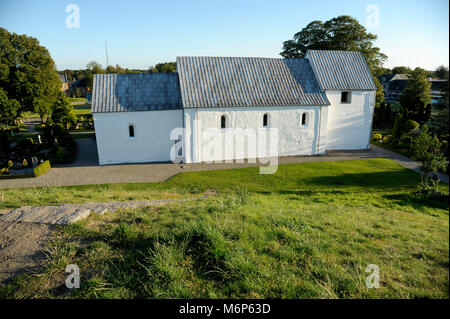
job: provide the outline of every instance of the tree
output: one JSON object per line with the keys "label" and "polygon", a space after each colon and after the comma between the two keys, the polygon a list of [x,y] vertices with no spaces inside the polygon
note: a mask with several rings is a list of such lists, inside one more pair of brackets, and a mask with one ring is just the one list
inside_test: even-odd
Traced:
{"label": "tree", "polygon": [[435,105],[430,118],[430,129],[439,136],[445,135],[449,134],[449,86],[447,82],[442,88],[444,94],[442,99]]}
{"label": "tree", "polygon": [[448,79],[449,77],[449,71],[448,67],[443,66],[445,65],[440,65],[439,68],[438,66],[434,72],[434,75],[439,78],[442,79]]}
{"label": "tree", "polygon": [[[423,194],[430,195],[440,195],[440,192],[438,188],[439,178],[438,174],[439,170],[445,171],[447,164],[445,156],[441,151],[442,145],[438,139],[438,138],[429,134],[428,128],[425,124],[417,138],[414,147],[414,158],[421,163],[419,168],[421,173],[421,183],[418,190]],[[431,173],[435,173],[434,177],[430,179]]]}
{"label": "tree", "polygon": [[373,76],[373,78],[377,88],[376,93],[375,106],[376,108],[380,107],[381,103],[383,103],[384,99],[385,99],[383,87],[376,76]]}
{"label": "tree", "polygon": [[34,109],[36,113],[38,113],[41,119],[41,121],[45,123],[52,113],[52,108],[53,104],[57,101],[51,101],[41,98],[36,98],[34,101],[34,105],[35,105]]}
{"label": "tree", "polygon": [[7,92],[1,88],[0,89],[0,123],[4,124],[5,125],[12,125],[16,119],[18,115],[20,107],[20,103],[17,100],[13,99],[9,99],[7,95]]}
{"label": "tree", "polygon": [[402,66],[397,66],[392,69],[392,74],[410,74],[414,71],[409,68],[410,67]]}
{"label": "tree", "polygon": [[176,72],[176,62],[166,62],[164,63],[159,63],[154,66],[149,68],[149,73],[156,73],[160,72],[163,73],[167,73]]}
{"label": "tree", "polygon": [[413,119],[420,123],[424,123],[428,121],[427,116],[429,112],[429,107],[427,111],[427,105],[431,103],[431,99],[430,95],[431,91],[431,84],[428,80],[427,76],[426,71],[420,68],[416,68],[411,74],[407,87],[403,91],[400,97],[400,103],[402,107],[408,110]]}
{"label": "tree", "polygon": [[[35,104],[36,100],[54,101],[61,87],[61,83],[53,60],[50,55],[47,49],[39,44],[39,41],[35,38],[8,32],[5,28],[0,28],[0,86],[6,93],[8,100],[17,101],[20,106],[15,116],[19,116],[22,111],[35,111]],[[15,104],[17,102],[10,102]]]}
{"label": "tree", "polygon": [[385,54],[381,53],[379,48],[374,46],[374,42],[377,38],[377,36],[367,31],[357,20],[349,16],[343,15],[324,22],[320,21],[313,21],[300,31],[294,35],[293,39],[283,42],[283,50],[280,54],[286,58],[303,58],[309,49],[328,50],[361,51],[365,57],[372,74],[377,75],[381,74],[381,68],[387,57]]}
{"label": "tree", "polygon": [[398,143],[402,134],[403,124],[402,126],[403,120],[403,118],[401,113],[397,113],[396,117],[395,118],[393,127],[392,132],[392,138],[394,143]]}
{"label": "tree", "polygon": [[65,95],[61,92],[58,97],[56,102],[53,106],[52,112],[52,116],[51,116],[53,123],[58,124],[64,126],[69,129],[71,125],[76,125],[77,119],[74,109],[69,100]]}
{"label": "tree", "polygon": [[92,90],[93,82],[93,78],[95,74],[101,74],[105,73],[105,70],[101,67],[103,66],[95,61],[91,61],[86,65],[86,69],[84,73],[84,76],[87,80],[87,90],[90,91]]}

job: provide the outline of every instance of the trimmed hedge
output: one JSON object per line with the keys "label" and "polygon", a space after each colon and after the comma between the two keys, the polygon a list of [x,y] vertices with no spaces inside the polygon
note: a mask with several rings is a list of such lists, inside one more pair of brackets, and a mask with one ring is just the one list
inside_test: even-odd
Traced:
{"label": "trimmed hedge", "polygon": [[10,174],[0,175],[0,179],[11,179],[28,178],[32,178],[37,177],[49,171],[51,168],[50,162],[47,160],[37,166],[33,169],[33,173],[25,174]]}
{"label": "trimmed hedge", "polygon": [[45,173],[51,169],[51,166],[49,160],[47,160],[45,161],[34,168],[33,171],[34,176],[37,177]]}

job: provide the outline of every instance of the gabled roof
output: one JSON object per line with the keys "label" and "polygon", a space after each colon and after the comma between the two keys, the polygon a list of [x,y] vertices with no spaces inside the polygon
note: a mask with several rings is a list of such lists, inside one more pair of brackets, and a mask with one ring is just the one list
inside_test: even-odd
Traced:
{"label": "gabled roof", "polygon": [[137,111],[166,110],[177,109],[182,108],[179,88],[178,77],[176,73],[143,73],[139,74],[95,74],[93,82],[92,112],[114,112]]}
{"label": "gabled roof", "polygon": [[322,50],[308,50],[306,57],[310,61],[319,84],[322,90],[377,90],[372,76],[362,53],[357,51],[344,51]]}
{"label": "gabled roof", "polygon": [[301,59],[258,58],[246,57],[177,57],[177,71],[179,76],[182,101],[185,108],[204,107],[251,106],[329,105],[329,102],[325,94],[321,91],[315,78],[309,61]]}
{"label": "gabled roof", "polygon": [[62,82],[68,82],[67,74],[65,73],[58,73],[59,77]]}

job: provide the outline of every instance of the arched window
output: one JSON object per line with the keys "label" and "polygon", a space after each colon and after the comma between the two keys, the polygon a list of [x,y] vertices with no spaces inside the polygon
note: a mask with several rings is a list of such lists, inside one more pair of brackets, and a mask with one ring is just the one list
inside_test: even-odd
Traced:
{"label": "arched window", "polygon": [[224,115],[222,115],[220,120],[221,122],[221,128],[224,129],[226,128],[226,116]]}
{"label": "arched window", "polygon": [[131,138],[135,137],[135,133],[134,126],[133,124],[130,124],[128,128],[129,130],[129,137]]}
{"label": "arched window", "polygon": [[301,122],[301,126],[306,126],[307,124],[308,119],[308,115],[306,112],[302,114]]}
{"label": "arched window", "polygon": [[268,115],[267,113],[263,115],[263,127],[267,127],[268,125]]}

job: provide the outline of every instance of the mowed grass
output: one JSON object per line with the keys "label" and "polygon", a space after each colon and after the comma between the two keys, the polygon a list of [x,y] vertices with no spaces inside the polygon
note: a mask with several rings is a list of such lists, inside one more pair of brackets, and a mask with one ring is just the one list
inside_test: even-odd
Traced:
{"label": "mowed grass", "polygon": [[[73,198],[83,189],[87,193],[105,192],[105,196],[120,196],[121,191],[138,196],[185,196],[213,189],[218,193],[205,199],[142,209],[95,215],[73,225],[58,228],[47,259],[37,274],[22,275],[0,289],[0,297],[7,298],[278,298],[449,298],[449,231],[448,204],[419,198],[413,195],[420,176],[389,160],[374,159],[352,161],[283,165],[275,175],[258,175],[258,168],[183,173],[164,183],[90,186],[63,189],[60,199]],[[81,269],[81,288],[70,291],[65,287],[65,266],[76,263]],[[371,263],[380,267],[380,289],[370,289],[365,286],[366,268]],[[3,196],[12,202],[13,190],[4,190]],[[33,190],[22,190],[22,202],[32,202],[25,194]]]}
{"label": "mowed grass", "polygon": [[[398,191],[409,194],[415,191],[420,179],[419,175],[388,159],[366,159],[335,162],[326,162],[280,165],[275,174],[261,175],[257,167],[240,169],[208,171],[198,172],[185,172],[174,177],[163,183],[134,183],[90,185],[59,187],[44,187],[0,189],[0,209],[19,207],[29,205],[55,205],[63,203],[80,203],[88,201],[99,202],[118,200],[139,200],[169,198],[179,198],[188,194],[198,194],[210,189],[216,190],[220,192],[232,192],[239,185],[251,191],[264,193],[301,191],[305,194],[321,191],[364,192],[393,192]],[[448,192],[448,184],[441,187]]]}
{"label": "mowed grass", "polygon": [[91,105],[85,104],[83,105],[73,105],[75,113],[76,114],[81,116],[84,115],[92,114],[91,111]]}

